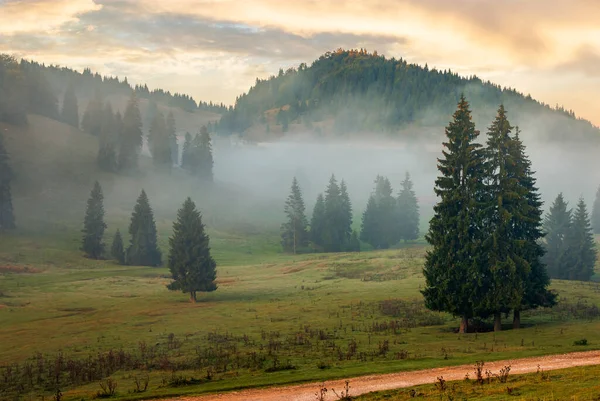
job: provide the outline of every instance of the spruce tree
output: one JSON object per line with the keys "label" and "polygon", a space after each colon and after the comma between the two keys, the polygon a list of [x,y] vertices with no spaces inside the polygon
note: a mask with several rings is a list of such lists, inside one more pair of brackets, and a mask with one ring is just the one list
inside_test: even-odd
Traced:
{"label": "spruce tree", "polygon": [[376,249],[386,249],[395,244],[399,241],[399,231],[396,220],[396,214],[397,210],[396,199],[392,196],[393,191],[389,180],[385,177],[381,176],[377,176],[375,182],[375,189],[372,195],[369,199],[366,210],[363,214],[363,221],[361,233],[361,239],[368,243]]}
{"label": "spruce tree", "polygon": [[593,275],[597,257],[596,246],[585,201],[581,198],[573,215],[570,229],[565,241],[566,243],[566,248],[565,252],[560,259],[561,265],[561,270],[559,274],[559,278],[571,280],[589,281]]}
{"label": "spruce tree", "polygon": [[89,101],[81,122],[82,129],[92,135],[97,136],[101,134],[103,114],[103,104],[102,97],[99,91],[96,90],[92,99]]}
{"label": "spruce tree", "polygon": [[521,304],[513,310],[513,328],[520,328],[520,315],[522,310],[534,309],[540,307],[553,307],[556,303],[556,294],[548,289],[550,279],[545,265],[542,260],[545,254],[545,249],[541,242],[544,236],[542,228],[542,202],[531,167],[531,163],[525,152],[525,147],[519,137],[519,130],[517,127],[510,151],[516,166],[515,177],[526,190],[527,207],[526,212],[516,223],[516,228],[520,233],[523,245],[520,249],[520,255],[527,264],[530,269],[521,271],[524,286]]}
{"label": "spruce tree", "polygon": [[593,232],[596,234],[600,234],[600,187],[599,187],[596,193],[595,199],[592,210],[591,225],[592,223]]}
{"label": "spruce tree", "polygon": [[125,253],[124,246],[121,234],[118,228],[112,241],[111,251],[111,255],[113,259],[118,261],[121,264],[125,264]]}
{"label": "spruce tree", "polygon": [[194,143],[194,165],[197,175],[203,180],[209,182],[213,182],[213,168],[214,164],[212,152],[211,139],[206,126],[202,126],[200,133]]}
{"label": "spruce tree", "polygon": [[319,250],[323,250],[324,241],[325,221],[326,217],[325,208],[325,203],[323,195],[319,194],[317,197],[312,216],[310,226],[310,240]]}
{"label": "spruce tree", "polygon": [[359,235],[356,230],[353,230],[349,242],[348,247],[348,251],[351,252],[360,252],[361,249]]}
{"label": "spruce tree", "polygon": [[447,140],[444,144],[443,158],[438,159],[438,169],[441,175],[436,179],[434,191],[440,200],[434,207],[434,213],[426,239],[432,245],[432,249],[427,252],[424,273],[427,287],[422,291],[426,306],[432,310],[448,312],[461,317],[461,322],[459,332],[463,333],[467,331],[469,319],[475,316],[479,304],[482,300],[482,290],[477,279],[480,275],[482,259],[480,247],[483,237],[480,227],[479,199],[483,190],[481,181],[483,176],[483,159],[481,147],[476,141],[479,134],[474,125],[468,103],[462,95],[452,121],[445,130]]}
{"label": "spruce tree", "polygon": [[488,235],[482,245],[486,251],[485,255],[487,267],[482,279],[485,290],[485,302],[480,304],[481,315],[494,314],[494,331],[501,331],[501,315],[521,306],[524,289],[524,272],[529,272],[529,266],[526,260],[522,257],[521,246],[523,242],[523,235],[520,231],[519,222],[526,217],[528,211],[527,190],[522,184],[519,176],[518,165],[511,150],[513,146],[511,134],[513,129],[508,119],[504,107],[500,106],[496,118],[488,130],[485,152],[486,159],[485,163],[486,185],[482,208],[484,227]]}
{"label": "spruce tree", "polygon": [[415,193],[413,189],[413,184],[410,178],[410,174],[407,172],[404,180],[401,184],[402,188],[398,196],[398,220],[399,240],[403,240],[406,242],[416,240],[419,236],[419,222],[420,218],[418,201]]}
{"label": "spruce tree", "polygon": [[191,172],[192,154],[192,137],[190,133],[186,132],[183,146],[182,151],[181,162],[181,166],[185,171]]}
{"label": "spruce tree", "polygon": [[102,189],[98,181],[96,181],[87,202],[87,206],[84,221],[82,248],[88,258],[99,259],[103,257],[105,244],[104,246],[103,240],[104,232],[107,226],[104,221],[104,215],[103,196]]}
{"label": "spruce tree", "polygon": [[107,102],[104,108],[99,137],[99,148],[97,158],[98,165],[103,171],[113,172],[117,170],[117,157],[116,150],[118,123],[113,113],[111,105]]}
{"label": "spruce tree", "polygon": [[120,170],[131,170],[137,168],[138,154],[143,142],[142,123],[138,99],[134,91],[131,96],[128,102],[122,121],[121,131],[119,137],[119,143],[118,166]]}
{"label": "spruce tree", "polygon": [[344,223],[344,218],[342,210],[342,202],[340,188],[334,175],[332,175],[325,193],[325,224],[323,234],[323,246],[325,252],[339,252],[343,250],[344,242],[344,235],[345,228]]}
{"label": "spruce tree", "polygon": [[341,206],[340,215],[341,221],[340,226],[342,241],[342,245],[343,249],[347,248],[351,238],[353,230],[352,229],[352,223],[353,219],[352,214],[352,206],[347,189],[346,183],[343,179],[340,184],[340,196]]}
{"label": "spruce tree", "polygon": [[13,174],[10,165],[10,160],[8,152],[4,145],[4,138],[0,132],[0,229],[15,229],[15,220],[12,201],[11,184]]}
{"label": "spruce tree", "polygon": [[301,191],[296,178],[294,177],[291,188],[291,192],[285,203],[284,210],[287,220],[281,227],[281,242],[284,251],[295,254],[305,249],[308,245],[309,238],[307,229],[308,223],[305,214],[305,207]]}
{"label": "spruce tree", "polygon": [[544,226],[546,245],[546,254],[544,258],[550,277],[558,279],[565,278],[564,270],[561,267],[561,260],[567,249],[567,238],[571,229],[571,225],[572,213],[564,199],[561,192],[554,202],[544,220]]}
{"label": "spruce tree", "polygon": [[61,114],[62,121],[78,129],[79,129],[79,116],[78,103],[77,99],[75,95],[74,88],[71,83],[67,88],[64,95]]}
{"label": "spruce tree", "polygon": [[179,152],[177,139],[176,132],[176,124],[174,116],[171,110],[167,117],[166,123],[167,127],[167,131],[171,152],[171,162],[174,166],[179,164]]}
{"label": "spruce tree", "polygon": [[152,210],[150,206],[148,197],[143,189],[133,210],[129,229],[130,239],[130,245],[127,251],[126,257],[128,265],[151,266],[160,266],[162,263],[160,251],[157,244],[157,232]]}
{"label": "spruce tree", "polygon": [[160,111],[155,113],[153,121],[150,128],[149,143],[153,158],[154,165],[166,169],[170,169],[172,165],[172,156],[171,141],[165,120],[163,115]]}
{"label": "spruce tree", "polygon": [[169,269],[174,281],[167,286],[169,290],[179,290],[185,293],[189,293],[191,302],[196,302],[196,292],[210,292],[217,289],[216,281],[216,263],[210,254],[209,239],[202,222],[201,215],[196,209],[194,202],[188,197],[178,212],[177,219],[173,226],[173,236],[169,239],[170,247],[168,262]]}
{"label": "spruce tree", "polygon": [[369,197],[364,213],[363,211],[360,239],[377,249],[379,248],[379,233],[380,233],[377,202],[374,193]]}

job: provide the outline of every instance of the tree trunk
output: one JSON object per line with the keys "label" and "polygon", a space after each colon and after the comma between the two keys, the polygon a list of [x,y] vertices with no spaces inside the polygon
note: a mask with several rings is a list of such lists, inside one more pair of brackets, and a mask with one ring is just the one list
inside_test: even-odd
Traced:
{"label": "tree trunk", "polygon": [[195,291],[191,291],[190,294],[190,302],[192,303],[196,303],[196,293]]}
{"label": "tree trunk", "polygon": [[498,312],[494,314],[494,330],[495,332],[500,331],[502,330],[501,321],[501,313]]}
{"label": "tree trunk", "polygon": [[520,329],[521,322],[520,309],[514,309],[513,324],[513,329]]}
{"label": "tree trunk", "polygon": [[459,333],[463,334],[468,332],[468,319],[466,316],[462,316],[459,329]]}

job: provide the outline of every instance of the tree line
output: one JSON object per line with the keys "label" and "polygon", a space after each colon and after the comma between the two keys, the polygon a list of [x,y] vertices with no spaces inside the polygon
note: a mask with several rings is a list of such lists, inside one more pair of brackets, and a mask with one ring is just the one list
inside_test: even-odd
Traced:
{"label": "tree line", "polygon": [[503,105],[498,110],[497,115],[487,132],[485,146],[477,142],[480,133],[476,129],[467,100],[463,96],[445,132],[446,136],[442,157],[438,159],[439,175],[435,183],[435,193],[440,199],[434,208],[434,214],[426,238],[433,248],[427,253],[423,272],[426,280],[426,287],[422,292],[428,309],[447,312],[461,317],[460,333],[467,332],[470,319],[494,317],[494,331],[501,330],[501,316],[513,311],[513,327],[519,328],[521,310],[552,306],[556,301],[556,294],[548,289],[549,278],[543,258],[545,249],[541,241],[544,236],[542,225],[542,205],[531,166],[517,128],[512,128]]}
{"label": "tree line", "polygon": [[338,182],[333,174],[323,195],[318,195],[314,206],[310,225],[306,216],[305,207],[301,189],[295,176],[292,182],[290,194],[285,202],[284,209],[286,219],[281,228],[281,243],[284,251],[293,253],[306,252],[357,252],[361,250],[361,240],[369,244],[376,249],[385,249],[396,244],[402,240],[407,241],[418,239],[419,207],[408,173],[402,184],[403,188],[397,198],[393,197],[390,182],[386,177],[378,176],[375,181],[375,189],[369,200],[362,219],[362,228],[360,234],[352,229],[353,217],[352,206],[345,181]]}
{"label": "tree line", "polygon": [[[129,246],[125,248],[120,230],[116,230],[109,252],[104,242],[104,237],[106,229],[103,192],[100,184],[96,181],[88,199],[83,226],[82,249],[87,257],[95,259],[103,259],[108,256],[121,264],[141,266],[161,266],[163,262],[161,252],[158,246],[157,231],[153,213],[147,194],[142,190],[133,209],[129,226]],[[179,290],[190,295],[190,300],[195,303],[198,292],[209,292],[217,289],[216,278],[216,263],[210,254],[209,237],[202,222],[202,216],[189,196],[178,211],[176,220],[173,225],[173,234],[169,240],[168,266],[173,280],[167,287],[171,290]]]}

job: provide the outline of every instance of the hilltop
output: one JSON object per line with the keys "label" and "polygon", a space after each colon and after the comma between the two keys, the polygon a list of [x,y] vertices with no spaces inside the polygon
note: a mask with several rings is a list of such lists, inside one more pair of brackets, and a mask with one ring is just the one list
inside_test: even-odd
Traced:
{"label": "hilltop", "polygon": [[512,123],[521,126],[526,136],[534,131],[546,139],[561,140],[600,140],[600,130],[588,121],[576,117],[574,112],[558,106],[551,107],[513,89],[501,87],[474,76],[463,77],[449,70],[442,71],[409,63],[402,59],[390,58],[361,50],[339,50],[324,54],[308,66],[303,63],[264,80],[257,79],[255,85],[237,99],[235,107],[225,112],[217,129],[221,134],[235,133],[259,140],[282,136],[288,133],[310,133],[318,135],[364,136],[378,133],[397,138],[406,134],[413,136],[441,135],[454,110],[461,93],[465,94],[471,105],[478,128],[484,131],[492,120],[499,105],[504,104],[509,112]]}

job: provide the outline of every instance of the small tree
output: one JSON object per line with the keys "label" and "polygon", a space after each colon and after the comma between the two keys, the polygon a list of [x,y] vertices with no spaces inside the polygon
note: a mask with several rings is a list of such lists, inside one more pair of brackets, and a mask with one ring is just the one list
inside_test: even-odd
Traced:
{"label": "small tree", "polygon": [[139,100],[133,91],[129,100],[123,118],[119,138],[118,166],[120,170],[132,170],[137,168],[138,158],[138,154],[143,142],[142,121],[139,106]]}
{"label": "small tree", "polygon": [[104,219],[103,194],[100,184],[96,181],[90,195],[88,200],[84,222],[83,234],[84,232],[82,249],[85,253],[87,257],[94,259],[100,259],[104,253],[104,248],[103,237],[106,226]]}
{"label": "small tree", "polygon": [[548,272],[551,278],[565,278],[561,266],[561,259],[567,248],[567,238],[570,232],[572,215],[571,210],[568,209],[568,205],[561,192],[554,202],[544,220],[544,230],[546,234],[546,254],[543,260],[547,266]]}
{"label": "small tree", "polygon": [[121,264],[125,264],[125,253],[124,246],[121,234],[118,228],[112,242],[111,250],[111,254],[112,258],[116,260]]}
{"label": "small tree", "polygon": [[348,245],[348,249],[346,249],[350,252],[360,252],[361,248],[360,243],[359,236],[356,230],[354,230],[351,236]]}
{"label": "small tree", "polygon": [[399,227],[399,237],[406,242],[416,240],[419,236],[419,207],[417,198],[413,189],[413,184],[410,178],[410,174],[407,172],[404,180],[401,184],[402,188],[398,196],[398,211],[399,219],[398,223]]}
{"label": "small tree", "polygon": [[308,245],[308,233],[307,229],[308,223],[305,214],[305,208],[301,190],[295,177],[294,176],[291,188],[291,192],[286,201],[284,209],[287,218],[286,222],[282,224],[281,230],[282,246],[284,251],[296,254],[300,250],[305,249]]}
{"label": "small tree", "polygon": [[169,269],[174,281],[167,286],[169,290],[180,290],[185,293],[190,293],[190,302],[197,302],[196,292],[210,292],[217,289],[216,278],[216,263],[210,254],[209,238],[205,231],[200,212],[196,210],[196,206],[191,199],[187,198],[182,207],[178,212],[177,219],[173,226],[173,235],[170,239],[170,248],[168,262]]}
{"label": "small tree", "polygon": [[3,137],[0,133],[0,229],[15,229],[15,220],[12,201],[11,184],[13,174],[9,162],[9,155],[4,145]]}
{"label": "small tree", "polygon": [[565,240],[566,246],[566,250],[560,259],[561,265],[560,278],[574,280],[589,281],[593,274],[597,256],[595,243],[586,206],[584,200],[580,199],[573,215],[571,226],[568,234]]}
{"label": "small tree", "polygon": [[325,203],[323,195],[319,194],[317,197],[312,216],[310,226],[310,240],[316,247],[322,248],[324,243],[323,242],[323,238],[325,226]]}
{"label": "small tree", "polygon": [[79,114],[77,98],[76,98],[73,85],[71,83],[67,88],[64,95],[61,113],[62,121],[78,129],[79,129]]}
{"label": "small tree", "polygon": [[594,202],[592,212],[591,222],[594,234],[600,234],[600,187],[599,187],[596,193],[595,201]]}
{"label": "small tree", "polygon": [[130,245],[126,256],[128,265],[153,266],[159,266],[162,264],[161,253],[157,245],[157,232],[152,210],[150,206],[148,198],[144,190],[142,190],[132,214],[129,230],[130,238]]}

